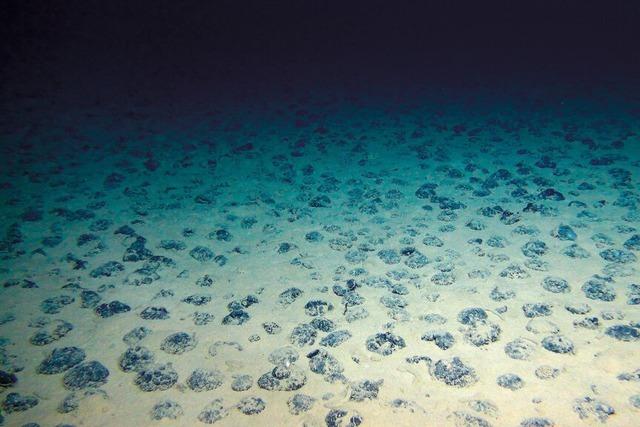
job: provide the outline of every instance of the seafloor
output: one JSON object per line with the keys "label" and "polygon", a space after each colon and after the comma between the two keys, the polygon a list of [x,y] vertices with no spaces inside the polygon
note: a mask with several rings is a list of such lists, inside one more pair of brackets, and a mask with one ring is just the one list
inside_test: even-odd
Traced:
{"label": "seafloor", "polygon": [[1,208],[0,333],[1,424],[100,426],[166,425],[443,426],[637,426],[640,413],[640,229],[640,128],[638,100],[613,90],[535,95],[524,91],[507,96],[460,90],[385,100],[323,93],[298,93],[189,109],[160,103],[116,107],[104,102],[64,109],[39,94],[25,94],[3,109],[0,185]]}

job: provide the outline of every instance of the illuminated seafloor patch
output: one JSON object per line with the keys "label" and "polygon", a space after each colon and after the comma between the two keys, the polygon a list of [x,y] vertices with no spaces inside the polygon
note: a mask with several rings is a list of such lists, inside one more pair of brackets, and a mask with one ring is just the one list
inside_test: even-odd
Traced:
{"label": "illuminated seafloor patch", "polygon": [[414,425],[499,426],[634,425],[640,409],[640,277],[637,270],[640,242],[638,118],[622,104],[603,112],[579,103],[534,108],[493,105],[454,108],[455,102],[392,103],[381,108],[313,96],[305,101],[288,100],[173,116],[159,109],[119,111],[101,108],[55,116],[28,116],[20,126],[3,125],[2,206],[0,352],[2,419],[5,425],[198,425]]}

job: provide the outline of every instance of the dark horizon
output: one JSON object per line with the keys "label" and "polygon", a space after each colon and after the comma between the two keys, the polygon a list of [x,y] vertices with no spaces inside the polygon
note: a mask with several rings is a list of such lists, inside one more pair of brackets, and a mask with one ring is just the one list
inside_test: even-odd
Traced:
{"label": "dark horizon", "polygon": [[312,87],[358,84],[369,81],[371,90],[399,82],[406,87],[432,82],[453,86],[473,83],[499,86],[502,82],[537,83],[633,81],[640,63],[636,41],[640,39],[640,7],[629,2],[590,4],[568,1],[507,4],[459,2],[333,2],[254,1],[188,2],[105,2],[95,1],[71,2],[9,1],[2,31],[5,87],[10,92],[15,84],[40,86],[45,91],[57,86],[58,92],[73,92],[75,84],[87,91],[101,91],[100,82],[107,87],[148,86],[151,94],[166,83],[176,87],[176,93],[212,89],[263,87],[286,82]]}

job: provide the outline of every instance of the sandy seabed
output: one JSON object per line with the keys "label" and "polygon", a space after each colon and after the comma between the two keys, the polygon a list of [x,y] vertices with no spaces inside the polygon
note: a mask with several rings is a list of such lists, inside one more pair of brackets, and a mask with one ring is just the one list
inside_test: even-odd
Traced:
{"label": "sandy seabed", "polygon": [[19,120],[8,116],[3,123],[1,176],[0,351],[2,417],[4,425],[85,426],[172,425],[448,426],[637,426],[640,410],[640,280],[637,257],[640,250],[639,121],[623,103],[591,107],[585,101],[545,106],[445,103],[429,100],[385,105],[319,96],[176,114],[157,108],[114,109],[103,106],[48,115],[44,100],[30,99],[31,111]]}

